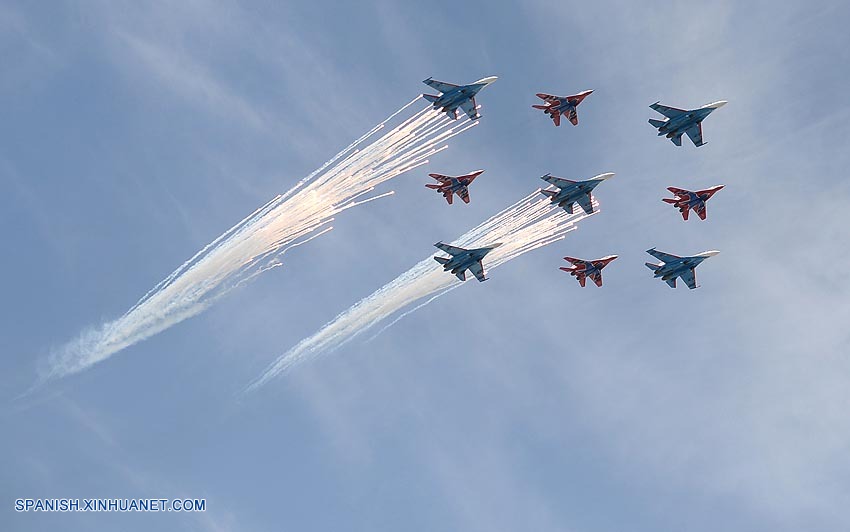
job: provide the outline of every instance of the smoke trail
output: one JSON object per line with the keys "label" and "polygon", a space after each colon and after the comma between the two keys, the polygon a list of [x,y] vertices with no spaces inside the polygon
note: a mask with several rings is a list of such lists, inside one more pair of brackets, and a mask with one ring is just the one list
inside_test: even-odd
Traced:
{"label": "smoke trail", "polygon": [[[446,272],[429,256],[404,273],[369,296],[363,299],[328,323],[317,332],[301,341],[273,363],[247,387],[246,392],[254,391],[276,376],[313,356],[333,351],[396,313],[425,298],[425,302],[403,313],[381,330],[378,334],[405,316],[426,305],[441,295],[464,284],[454,276]],[[577,228],[575,223],[589,216],[582,212],[571,215],[555,207],[535,191],[458,238],[453,244],[462,247],[480,247],[499,242],[503,244],[486,255],[485,261],[489,269],[493,269],[527,252],[564,238],[567,233]],[[594,198],[593,207],[599,207]]]}
{"label": "smoke trail", "polygon": [[83,332],[74,340],[51,352],[40,382],[81,371],[121,350],[202,312],[219,298],[263,272],[280,265],[280,257],[286,251],[328,231],[335,215],[347,209],[377,198],[363,199],[377,186],[404,172],[427,163],[430,156],[446,148],[444,141],[478,124],[474,122],[459,123],[446,120],[442,114],[426,107],[367,145],[367,140],[417,101],[417,97],[362,136],[285,193],[276,197],[234,226],[200,251],[159,283],[120,318]]}

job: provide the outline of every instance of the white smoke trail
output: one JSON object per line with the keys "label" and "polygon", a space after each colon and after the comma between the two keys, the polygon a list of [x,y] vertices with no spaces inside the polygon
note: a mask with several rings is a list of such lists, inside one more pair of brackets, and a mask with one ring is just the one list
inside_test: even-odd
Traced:
{"label": "white smoke trail", "polygon": [[447,120],[441,113],[426,107],[369,144],[364,143],[389,122],[416,102],[416,98],[362,136],[289,190],[258,209],[201,250],[158,284],[120,318],[83,332],[74,340],[51,352],[41,381],[78,372],[183,320],[199,314],[219,298],[263,272],[279,266],[282,253],[328,231],[335,215],[347,209],[377,198],[362,199],[379,185],[402,173],[428,162],[428,157],[446,148],[444,141],[478,124],[472,121],[460,123]]}
{"label": "white smoke trail", "polygon": [[[425,302],[401,314],[380,332],[391,326],[405,316],[423,307],[438,297],[464,284],[454,276],[443,271],[440,265],[429,256],[395,279],[339,315],[314,334],[304,339],[280,357],[246,388],[247,392],[254,391],[275,377],[312,357],[335,350],[376,325],[420,300],[428,298]],[[489,269],[493,269],[527,252],[564,238],[567,233],[577,228],[575,223],[589,216],[582,212],[571,215],[553,205],[536,191],[487,220],[454,241],[453,245],[464,247],[481,247],[499,242],[503,244],[486,255],[485,262]],[[598,211],[598,203],[593,199],[594,213]]]}

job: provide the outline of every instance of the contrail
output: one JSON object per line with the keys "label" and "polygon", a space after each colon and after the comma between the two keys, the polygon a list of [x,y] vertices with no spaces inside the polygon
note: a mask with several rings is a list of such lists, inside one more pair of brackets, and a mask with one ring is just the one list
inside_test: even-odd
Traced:
{"label": "contrail", "polygon": [[446,148],[444,141],[478,124],[474,121],[460,123],[447,120],[442,114],[427,107],[417,112],[371,143],[365,142],[417,101],[417,97],[370,130],[285,193],[276,197],[255,211],[205,247],[159,283],[122,316],[115,320],[82,332],[78,337],[50,353],[46,370],[41,372],[41,382],[79,372],[119,351],[200,313],[225,294],[263,272],[280,265],[280,258],[283,253],[329,230],[335,215],[345,210],[376,198],[364,198],[379,185],[402,173],[427,163],[430,156]]}
{"label": "contrail", "polygon": [[[302,340],[273,363],[247,387],[246,392],[254,391],[278,375],[311,358],[337,349],[361,334],[406,308],[426,298],[427,300],[401,314],[381,331],[391,326],[403,317],[426,305],[441,295],[462,285],[456,277],[446,272],[429,256],[395,279],[339,315],[314,334]],[[503,243],[487,255],[485,262],[489,269],[493,269],[527,252],[564,238],[567,233],[577,228],[575,223],[591,215],[581,212],[571,215],[556,207],[535,191],[458,238],[453,244],[462,247],[480,247],[499,242]],[[594,213],[598,212],[598,203],[593,199]]]}

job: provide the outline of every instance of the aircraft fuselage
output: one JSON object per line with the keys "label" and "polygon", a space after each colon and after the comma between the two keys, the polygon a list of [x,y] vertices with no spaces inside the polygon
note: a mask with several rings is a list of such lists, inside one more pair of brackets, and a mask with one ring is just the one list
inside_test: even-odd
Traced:
{"label": "aircraft fuselage", "polygon": [[440,95],[433,103],[433,108],[445,111],[451,111],[458,108],[462,104],[475,97],[479,91],[487,85],[487,83],[475,83],[473,84],[460,86]]}
{"label": "aircraft fuselage", "polygon": [[712,108],[702,108],[700,109],[692,110],[674,118],[668,119],[662,126],[658,128],[658,136],[674,137],[682,134],[691,127],[700,123],[710,114],[716,109]]}
{"label": "aircraft fuselage", "polygon": [[685,257],[678,260],[665,263],[655,271],[655,278],[659,277],[666,281],[680,276],[682,274],[696,267],[708,257]]}
{"label": "aircraft fuselage", "polygon": [[468,269],[473,265],[481,261],[494,247],[488,247],[486,248],[472,249],[460,254],[454,256],[447,262],[443,266],[444,271],[450,271],[454,274]]}

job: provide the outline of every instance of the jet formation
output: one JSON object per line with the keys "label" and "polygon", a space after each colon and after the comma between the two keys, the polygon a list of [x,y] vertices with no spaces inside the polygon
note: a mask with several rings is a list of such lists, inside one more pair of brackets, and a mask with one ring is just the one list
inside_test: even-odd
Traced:
{"label": "jet formation", "polygon": [[[702,123],[707,116],[728,102],[721,100],[695,109],[687,110],[654,103],[649,107],[665,116],[663,120],[649,118],[649,123],[658,130],[658,135],[667,137],[677,146],[682,146],[682,136],[686,134],[696,147],[704,146]],[[479,120],[481,116],[475,98],[481,90],[495,81],[498,77],[490,76],[466,85],[458,85],[428,78],[423,82],[438,91],[439,95],[422,94],[435,110],[443,112],[452,120],[458,120],[458,109],[462,109],[471,120]],[[540,178],[558,189],[540,189],[541,193],[549,198],[550,203],[574,215],[576,203],[587,215],[594,212],[592,191],[602,182],[613,177],[615,173],[604,173],[583,181],[560,178],[547,173]],[[663,262],[659,264],[646,263],[656,276],[675,289],[677,279],[681,278],[690,289],[697,288],[695,268],[706,259],[719,253],[716,249],[691,256],[679,256],[652,249],[646,252]],[[450,257],[434,256],[435,260],[443,266],[443,270],[457,276],[462,281],[466,281],[466,270],[470,271],[480,281],[487,280],[482,261],[487,254],[501,244],[497,243],[480,248],[467,249],[439,242],[434,246],[447,253]],[[574,126],[578,125],[577,107],[594,90],[586,90],[569,96],[556,96],[544,93],[536,94],[546,105],[531,105],[550,117],[556,127],[564,115]],[[693,191],[675,187],[667,188],[675,197],[662,200],[678,209],[686,222],[692,209],[702,221],[706,219],[706,202],[725,185],[717,185],[706,189]],[[484,170],[478,170],[461,176],[451,176],[435,173],[428,175],[439,182],[424,185],[441,194],[451,206],[455,194],[465,203],[470,203],[468,187]],[[599,259],[587,260],[571,257],[563,257],[571,266],[559,268],[577,279],[582,288],[589,277],[597,286],[602,287],[602,270],[618,255],[610,255]]]}

